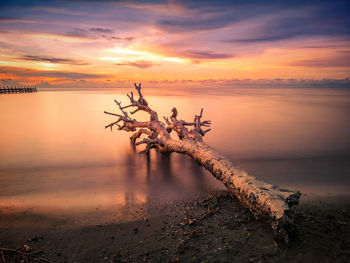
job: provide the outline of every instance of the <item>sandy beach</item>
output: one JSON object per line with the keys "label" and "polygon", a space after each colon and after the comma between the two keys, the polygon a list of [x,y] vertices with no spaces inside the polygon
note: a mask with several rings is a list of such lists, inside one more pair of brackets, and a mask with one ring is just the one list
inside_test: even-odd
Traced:
{"label": "sandy beach", "polygon": [[82,225],[67,218],[66,219],[43,216],[25,211],[18,213],[7,213],[1,210],[0,225],[0,235],[1,257],[3,262],[167,262],[349,262],[350,258],[350,203],[343,197],[305,197],[298,209],[297,223],[298,227],[298,238],[294,244],[288,247],[276,243],[273,239],[273,233],[268,222],[256,220],[249,211],[240,205],[238,201],[225,191],[221,191],[200,199],[189,202],[178,201],[146,211],[141,207],[136,211],[143,219],[125,222],[107,222],[103,224],[88,224]]}

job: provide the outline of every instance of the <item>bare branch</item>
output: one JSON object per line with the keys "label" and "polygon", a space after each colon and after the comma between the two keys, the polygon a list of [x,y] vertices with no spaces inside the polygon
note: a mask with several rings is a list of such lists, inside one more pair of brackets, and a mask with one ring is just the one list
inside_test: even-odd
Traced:
{"label": "bare branch", "polygon": [[202,133],[203,133],[202,136],[203,136],[212,129],[210,129],[210,128],[206,130],[203,130]]}
{"label": "bare branch", "polygon": [[209,127],[211,125],[211,121],[209,119],[208,121],[204,121],[200,123],[200,127],[201,126]]}
{"label": "bare branch", "polygon": [[122,120],[120,119],[119,119],[115,122],[113,122],[106,126],[105,125],[105,129],[110,127],[110,128],[112,132],[112,128],[115,124],[116,125],[120,128],[121,126],[117,124]]}
{"label": "bare branch", "polygon": [[139,96],[139,98],[143,98],[143,96],[141,92],[141,83],[138,84],[140,85],[136,85],[136,83],[134,83],[135,88],[138,92]]}
{"label": "bare branch", "polygon": [[120,117],[122,118],[123,116],[119,114],[112,113],[105,111],[103,112],[106,114],[115,116]]}
{"label": "bare branch", "polygon": [[134,145],[138,146],[136,145],[146,144],[146,147],[144,151],[141,151],[146,153],[148,154],[150,150],[150,149],[155,148],[159,146],[160,146],[161,142],[160,141],[158,138],[150,139],[149,139],[146,138],[141,141],[138,142]]}
{"label": "bare branch", "polygon": [[[143,97],[141,90],[141,84],[137,85],[135,82],[134,86],[138,93],[139,98],[136,100],[133,92],[127,95],[130,101],[130,104],[126,106],[122,106],[121,103],[115,100],[115,102],[118,106],[122,114],[106,112],[104,113],[106,114],[118,117],[118,120],[111,123],[104,128],[111,128],[111,131],[114,125],[117,125],[119,130],[129,131],[136,132],[131,138],[132,143],[136,145],[136,140],[143,134],[148,135],[148,139],[153,141],[149,141],[146,147],[147,151],[152,148],[154,144],[158,143],[158,144],[162,143],[170,138],[169,132],[171,132],[171,129],[167,129],[165,124],[159,120],[156,112],[149,107],[147,101]],[[139,111],[144,111],[150,114],[150,120],[147,122],[140,122],[134,119],[130,118],[127,111],[125,109],[133,107],[136,108],[128,113],[134,114]],[[154,141],[159,134],[160,139],[155,141]],[[136,130],[139,128],[143,128],[138,131]],[[122,122],[122,124],[118,123]]]}
{"label": "bare branch", "polygon": [[120,109],[124,109],[135,106],[131,104],[126,106],[124,106]]}
{"label": "bare branch", "polygon": [[151,139],[144,138],[144,139],[140,141],[135,143],[136,146],[143,144],[149,144],[158,142],[158,140],[156,139],[151,140]]}
{"label": "bare branch", "polygon": [[170,134],[173,129],[173,126],[169,120],[168,117],[164,117],[166,116],[163,117],[166,122],[167,127],[166,128],[167,132]]}
{"label": "bare branch", "polygon": [[172,111],[173,113],[171,117],[176,118],[177,118],[178,113],[176,108],[174,107],[173,106]]}
{"label": "bare branch", "polygon": [[129,118],[128,113],[125,111],[124,110],[125,107],[123,107],[121,106],[121,102],[119,102],[115,100],[114,99],[115,102],[118,106],[121,112],[123,113],[126,118]]}
{"label": "bare branch", "polygon": [[[201,141],[202,139],[201,137],[205,135],[206,133],[210,131],[210,128],[205,131],[202,130],[201,127],[210,127],[211,121],[206,121],[200,122],[201,118],[203,115],[203,110],[202,108],[199,115],[195,115],[194,121],[192,122],[187,122],[183,120],[178,120],[177,117],[178,113],[176,108],[174,107],[172,110],[172,114],[170,118],[171,122],[171,124],[169,120],[169,119],[164,117],[165,121],[166,119],[168,133],[172,130],[175,130],[178,135],[179,138],[182,139],[188,137],[189,137],[195,140]],[[194,128],[190,131],[185,127],[188,126],[193,126]]]}
{"label": "bare branch", "polygon": [[201,119],[203,115],[203,108],[201,108],[200,114],[195,116],[193,126],[194,124],[194,129],[191,130],[190,133],[199,138],[196,134],[198,134],[203,137],[206,133],[210,131],[212,129],[208,129],[204,131],[200,128],[203,126],[206,127],[210,127],[212,121],[208,120],[201,122]]}
{"label": "bare branch", "polygon": [[160,149],[161,147],[159,145],[155,144],[147,144],[145,149],[140,152],[140,153],[144,153],[148,155],[151,149],[156,148]]}
{"label": "bare branch", "polygon": [[169,121],[168,117],[163,116],[164,120],[165,120],[167,125],[171,125],[170,121]]}
{"label": "bare branch", "polygon": [[139,130],[130,137],[132,143],[135,144],[136,140],[139,138],[140,138],[141,135],[144,134],[148,135],[150,137],[154,136],[153,133],[149,130],[145,129],[141,129]]}
{"label": "bare branch", "polygon": [[174,113],[170,116],[171,124],[168,119],[165,120],[169,121],[167,123],[168,125],[167,130],[169,131],[174,130],[177,134],[180,140],[188,136],[189,133],[187,128],[184,125],[184,121],[180,120],[177,120],[177,117],[178,113],[176,107],[172,108],[172,113]]}
{"label": "bare branch", "polygon": [[136,113],[136,112],[140,110],[140,108],[137,108],[137,109],[129,113],[134,114]]}
{"label": "bare branch", "polygon": [[183,125],[186,126],[193,126],[196,124],[193,122],[189,123],[191,122],[187,122],[183,121]]}
{"label": "bare branch", "polygon": [[[127,94],[128,97],[132,103],[135,102],[133,94],[133,93],[131,90],[131,95]],[[131,106],[131,105],[130,104],[130,106]]]}

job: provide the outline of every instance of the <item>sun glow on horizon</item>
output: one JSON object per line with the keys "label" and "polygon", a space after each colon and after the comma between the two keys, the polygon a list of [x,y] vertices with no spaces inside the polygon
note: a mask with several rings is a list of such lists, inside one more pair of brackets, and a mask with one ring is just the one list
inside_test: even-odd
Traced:
{"label": "sun glow on horizon", "polygon": [[102,57],[101,60],[124,63],[122,62],[131,62],[141,60],[153,62],[162,62],[166,61],[167,62],[186,63],[190,63],[191,62],[187,59],[175,57],[169,57],[156,54],[151,52],[140,50],[135,49],[131,47],[120,47],[116,45],[115,47],[106,50],[106,54],[111,53],[116,56],[110,56]]}

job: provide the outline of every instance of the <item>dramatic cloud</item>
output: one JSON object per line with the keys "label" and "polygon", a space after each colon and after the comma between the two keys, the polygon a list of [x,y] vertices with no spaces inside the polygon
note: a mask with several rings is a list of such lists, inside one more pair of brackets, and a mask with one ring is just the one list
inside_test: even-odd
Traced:
{"label": "dramatic cloud", "polygon": [[[0,2],[0,57],[2,68],[0,74],[0,78],[24,79],[28,78],[52,82],[67,79],[79,80],[82,85],[94,85],[98,82],[115,83],[119,81],[129,80],[136,77],[144,82],[161,79],[171,82],[184,80],[196,82],[205,78],[208,85],[220,85],[224,83],[236,85],[234,81],[223,82],[232,78],[243,79],[272,79],[282,85],[277,78],[294,79],[344,79],[350,77],[349,53],[350,41],[350,2],[344,0],[276,1],[272,0],[232,1],[223,0],[213,1],[206,0],[168,1],[155,0],[145,1],[51,1],[37,0],[33,1],[13,0]],[[107,76],[110,81],[101,80],[102,75]]]}
{"label": "dramatic cloud", "polygon": [[286,12],[282,15],[277,15],[275,14],[265,18],[261,21],[261,25],[253,27],[253,29],[249,30],[242,36],[237,36],[223,41],[227,42],[248,44],[250,43],[271,42],[283,40],[286,40],[297,37],[327,36],[331,37],[338,36],[342,36],[350,39],[350,20],[345,18],[343,19],[330,19],[328,15],[324,14],[322,9],[317,11],[313,9],[304,8],[301,12],[296,14],[293,12]]}
{"label": "dramatic cloud", "polygon": [[64,64],[81,65],[88,65],[88,63],[72,59],[62,58],[50,57],[42,56],[24,55],[23,56],[16,58],[20,60],[33,61],[41,62],[58,63]]}

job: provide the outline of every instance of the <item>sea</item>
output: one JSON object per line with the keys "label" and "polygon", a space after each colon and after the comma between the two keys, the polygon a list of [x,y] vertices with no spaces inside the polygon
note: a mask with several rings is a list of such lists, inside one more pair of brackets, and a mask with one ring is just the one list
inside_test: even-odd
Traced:
{"label": "sea", "polygon": [[[44,215],[91,215],[92,211],[99,222],[113,219],[130,220],[136,217],[135,208],[149,209],[179,201],[189,201],[207,196],[213,192],[225,189],[210,173],[189,157],[175,153],[162,154],[153,149],[148,156],[140,152],[144,146],[135,148],[130,145],[130,133],[116,129],[105,129],[106,125],[116,120],[114,116],[106,115],[104,111],[119,113],[114,100],[121,101],[124,106],[128,104],[127,89],[87,90],[63,90],[46,89],[36,93],[0,95],[0,213],[28,212]],[[204,136],[204,141],[235,164],[259,179],[284,188],[300,190],[304,196],[312,195],[327,196],[350,196],[350,89],[324,88],[233,88],[224,92],[168,91],[147,88],[143,90],[144,96],[151,108],[157,111],[160,119],[171,114],[171,109],[176,106],[180,118],[191,122],[203,107],[203,120],[212,120],[211,131]],[[132,118],[147,122],[149,116],[143,112],[138,112]]]}

